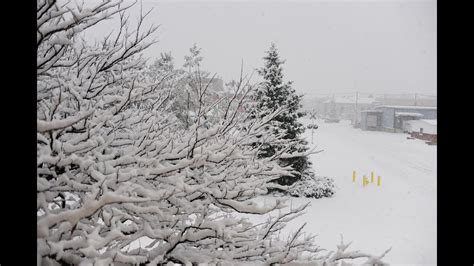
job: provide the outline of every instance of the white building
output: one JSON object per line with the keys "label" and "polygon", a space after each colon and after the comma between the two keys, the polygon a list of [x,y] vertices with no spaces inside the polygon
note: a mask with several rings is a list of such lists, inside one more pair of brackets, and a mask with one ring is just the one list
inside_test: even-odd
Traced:
{"label": "white building", "polygon": [[403,126],[404,131],[406,131],[410,133],[414,132],[418,133],[434,135],[437,135],[437,120],[435,119],[420,119],[418,120],[412,120],[404,121]]}
{"label": "white building", "polygon": [[324,116],[329,116],[333,112],[335,112],[337,117],[341,119],[345,119],[354,120],[355,116],[358,112],[370,109],[374,106],[375,99],[366,97],[358,97],[357,99],[354,97],[337,97],[331,98],[323,102],[323,108],[322,112]]}

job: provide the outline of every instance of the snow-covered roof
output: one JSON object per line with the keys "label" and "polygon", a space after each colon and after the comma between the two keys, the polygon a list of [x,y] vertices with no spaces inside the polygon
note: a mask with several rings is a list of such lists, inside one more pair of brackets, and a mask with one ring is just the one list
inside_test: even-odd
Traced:
{"label": "snow-covered roof", "polygon": [[[347,98],[339,97],[334,99],[334,103],[339,104],[354,104],[356,103],[356,99],[354,98]],[[371,104],[375,102],[375,99],[373,98],[365,98],[359,97],[357,100],[357,104]],[[324,102],[325,103],[332,103],[333,101],[333,99],[329,99]]]}
{"label": "snow-covered roof", "polygon": [[378,110],[363,110],[359,112],[363,113],[381,113],[384,111]]}
{"label": "snow-covered roof", "polygon": [[419,121],[423,121],[431,125],[436,126],[437,126],[437,119],[422,119]]}
{"label": "snow-covered roof", "polygon": [[388,105],[383,105],[375,107],[378,108],[385,108],[402,109],[409,109],[430,110],[437,110],[437,107],[427,106],[406,106]]}
{"label": "snow-covered roof", "polygon": [[416,113],[410,112],[395,112],[395,116],[406,116],[419,117],[423,117],[423,114]]}

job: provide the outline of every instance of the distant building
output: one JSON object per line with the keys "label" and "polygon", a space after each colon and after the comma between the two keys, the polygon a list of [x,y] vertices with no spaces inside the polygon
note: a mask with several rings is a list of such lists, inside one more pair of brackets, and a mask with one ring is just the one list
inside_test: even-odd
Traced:
{"label": "distant building", "polygon": [[435,119],[421,119],[417,120],[410,120],[405,122],[404,124],[404,128],[406,132],[410,133],[414,132],[419,133],[423,133],[435,135],[437,134],[437,120]]}
{"label": "distant building", "polygon": [[400,106],[384,105],[376,107],[373,109],[360,112],[361,117],[360,124],[360,128],[364,130],[379,130],[393,132],[404,132],[403,123],[406,121],[424,119],[437,119],[437,107],[415,106]]}
{"label": "distant building", "polygon": [[375,99],[377,105],[388,105],[411,106],[413,105],[418,106],[436,106],[437,104],[437,100],[436,96],[427,97],[422,95],[417,96],[415,99],[415,95],[402,95],[397,97],[394,95],[386,95],[382,96],[378,95]]}
{"label": "distant building", "polygon": [[377,131],[381,130],[382,124],[382,117],[383,111],[379,110],[365,110],[360,112],[360,122],[359,127],[363,130],[372,130]]}
{"label": "distant building", "polygon": [[224,83],[222,79],[220,78],[216,78],[216,77],[212,79],[210,78],[202,78],[201,82],[201,86],[204,88],[209,85],[208,89],[214,91],[223,91],[224,87]]}
{"label": "distant building", "polygon": [[404,131],[410,134],[414,138],[425,140],[429,142],[429,144],[437,144],[437,119],[420,119],[418,120],[413,120],[405,121],[403,124]]}
{"label": "distant building", "polygon": [[220,92],[224,90],[224,83],[222,78],[218,77],[211,78],[207,77],[202,77],[199,79],[195,77],[187,76],[182,79],[178,81],[178,82],[180,86],[191,85],[196,88],[201,87],[202,89],[207,88],[206,91]]}
{"label": "distant building", "polygon": [[356,120],[356,124],[360,126],[361,118],[361,111],[372,110],[377,106],[396,106],[425,107],[434,108],[437,104],[436,96],[431,96],[410,94],[402,94],[398,95],[388,94],[371,94],[369,95],[360,93],[356,98],[356,94],[350,95],[311,97],[313,98],[304,97],[302,102],[303,108],[307,112],[312,111],[316,112],[319,118],[327,118],[333,114],[333,109],[336,109],[336,116],[341,119],[348,119],[354,121]]}
{"label": "distant building", "polygon": [[323,116],[328,117],[329,115],[333,115],[334,109],[336,114],[339,119],[343,119],[354,120],[356,114],[361,111],[367,110],[373,107],[374,102],[375,102],[374,98],[360,97],[356,99],[355,97],[335,97],[337,98],[328,99],[322,103],[324,108],[322,110]]}

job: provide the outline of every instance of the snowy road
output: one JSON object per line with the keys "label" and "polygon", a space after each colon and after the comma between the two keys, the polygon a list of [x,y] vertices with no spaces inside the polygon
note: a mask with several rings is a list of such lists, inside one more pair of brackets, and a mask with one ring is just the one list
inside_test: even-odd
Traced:
{"label": "snowy road", "polygon": [[[296,220],[296,225],[307,221],[307,231],[320,235],[317,238],[320,245],[326,248],[335,248],[342,233],[346,241],[353,241],[352,248],[367,252],[379,254],[389,247],[393,247],[385,259],[393,265],[436,265],[436,257],[436,146],[430,146],[419,140],[407,140],[405,134],[364,131],[352,128],[348,121],[332,124],[318,121],[319,128],[314,132],[314,145],[325,151],[311,156],[317,175],[325,175],[334,178],[339,189],[333,198],[314,200],[307,213]],[[381,187],[371,184],[363,188],[361,180],[362,175],[369,177],[372,170],[381,177]],[[305,136],[311,145],[311,130],[306,130]],[[352,170],[357,172],[356,184],[352,182]],[[295,199],[292,204],[304,203],[306,199]]]}

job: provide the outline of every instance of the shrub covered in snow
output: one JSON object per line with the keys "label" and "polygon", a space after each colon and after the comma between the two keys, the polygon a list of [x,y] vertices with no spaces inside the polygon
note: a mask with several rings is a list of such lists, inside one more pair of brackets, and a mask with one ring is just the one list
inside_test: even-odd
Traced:
{"label": "shrub covered in snow", "polygon": [[335,187],[334,180],[328,177],[321,176],[317,176],[313,177],[314,176],[305,175],[301,180],[296,182],[296,183],[289,187],[288,192],[291,196],[297,197],[318,198],[327,197],[331,197],[335,192]]}

